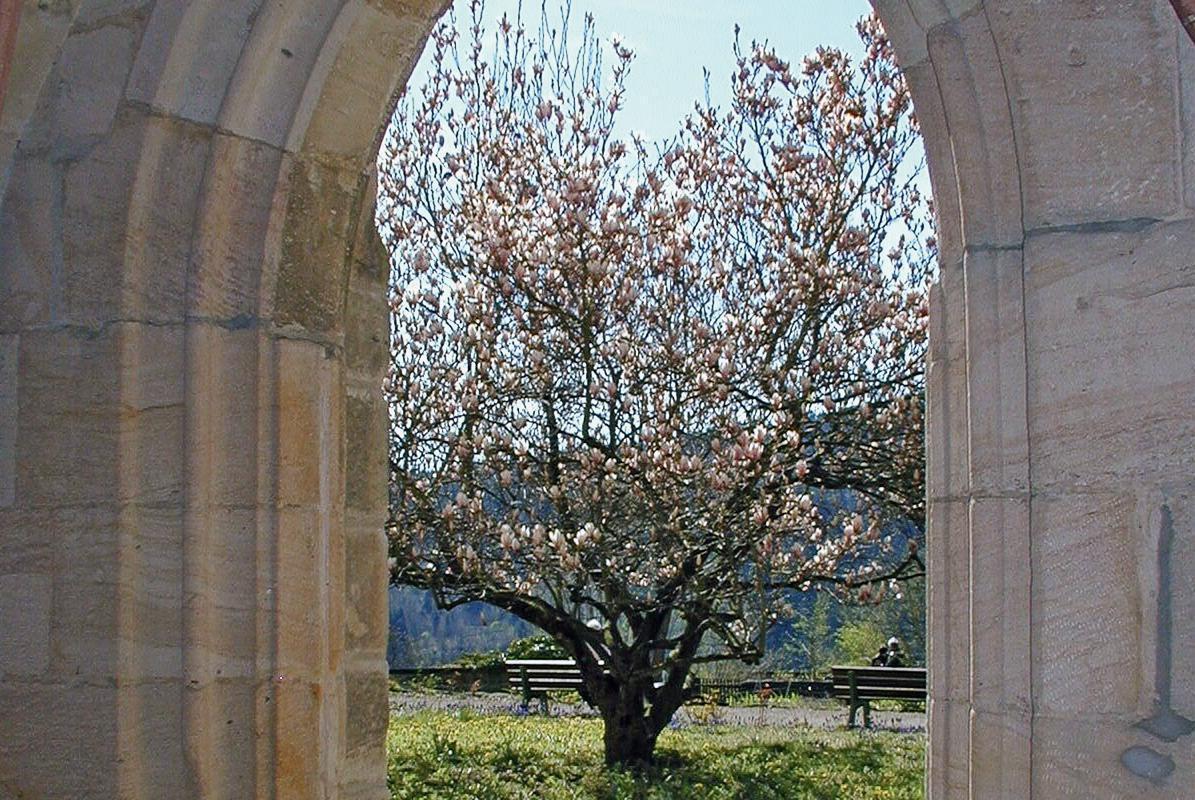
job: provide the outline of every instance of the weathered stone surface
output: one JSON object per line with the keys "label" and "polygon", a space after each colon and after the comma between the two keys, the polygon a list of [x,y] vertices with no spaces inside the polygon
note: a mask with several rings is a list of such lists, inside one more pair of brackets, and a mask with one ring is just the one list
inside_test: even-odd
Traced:
{"label": "weathered stone surface", "polygon": [[17,434],[19,375],[19,336],[14,334],[0,334],[0,509],[11,506],[15,499],[16,477],[16,444]]}
{"label": "weathered stone surface", "polygon": [[262,459],[270,456],[269,442],[258,441],[270,420],[268,386],[264,387],[263,349],[269,349],[268,338],[255,327],[241,328],[196,323],[189,326],[187,332],[187,373],[188,401],[191,408],[188,424],[196,436],[189,449],[192,505],[198,508],[228,508],[251,509],[259,502],[263,491],[258,478],[263,467]]}
{"label": "weathered stone surface", "polygon": [[[283,148],[290,137],[301,142],[302,135],[292,129],[305,127],[306,121],[298,112],[305,95],[319,92],[326,75],[316,68],[321,57],[335,58],[336,51],[344,47],[357,48],[361,43],[337,37],[333,27],[342,14],[352,14],[360,4],[333,0],[309,0],[302,4],[265,4],[252,20],[252,32],[240,52],[236,70],[224,85],[226,90],[218,122],[219,127],[232,133]],[[398,59],[390,66],[400,72],[415,57],[415,53],[404,53],[405,59]],[[214,9],[221,7],[219,2],[209,2]]]}
{"label": "weathered stone surface", "polygon": [[39,675],[47,671],[50,659],[50,639],[52,580],[48,574],[0,574],[0,624],[6,632],[5,646],[0,652],[0,676],[20,676]]}
{"label": "weathered stone surface", "polygon": [[291,166],[289,199],[281,251],[276,299],[276,320],[283,325],[296,325],[313,332],[338,333],[347,281],[344,265],[353,228],[356,193],[362,188],[360,179],[352,172],[313,161],[297,160]]}
{"label": "weathered stone surface", "polygon": [[965,256],[968,426],[970,489],[977,496],[1023,496],[1029,491],[1029,447],[1026,402],[1026,374],[1024,296],[1022,281],[1023,257],[1021,250],[971,250]]}
{"label": "weathered stone surface", "polygon": [[[1132,728],[1133,719],[1121,717],[1092,716],[1081,720],[1038,714],[1033,723],[1032,798],[1044,800],[1124,800],[1128,798],[1147,798],[1151,800],[1184,800],[1190,796],[1190,783],[1185,780],[1193,767],[1190,747],[1173,748],[1153,740]],[[1132,774],[1120,763],[1123,752],[1133,746],[1146,746],[1171,754],[1180,771],[1158,784]]]}
{"label": "weathered stone surface", "polygon": [[1026,555],[1032,551],[1029,502],[1027,498],[997,498],[977,497],[971,501],[969,512],[971,596],[982,598],[983,609],[979,614],[972,610],[970,621],[970,700],[977,711],[1028,715],[1032,702],[1031,588],[1033,581],[1032,563]]}
{"label": "weathered stone surface", "polygon": [[363,399],[349,395],[346,408],[346,505],[351,510],[380,512],[386,508],[387,499],[386,462],[387,452],[377,443],[386,441],[388,428],[385,404],[379,398],[369,397]]}
{"label": "weathered stone surface", "polygon": [[155,3],[129,82],[126,96],[172,116],[208,125],[216,123],[230,82],[252,29],[252,18],[262,4],[257,0],[219,0],[221,2]]}
{"label": "weathered stone surface", "polygon": [[[1191,576],[1195,574],[1195,480],[1182,485],[1169,486],[1155,494],[1142,496],[1137,516],[1145,528],[1139,557],[1144,618],[1142,662],[1146,693],[1141,704],[1152,712],[1158,688],[1155,683],[1157,650],[1159,635],[1156,624],[1158,608],[1158,562],[1157,537],[1168,523],[1171,538],[1168,560],[1172,585],[1183,587],[1170,598],[1171,629],[1170,633],[1171,687],[1171,701],[1175,710],[1188,718],[1195,719],[1195,682],[1189,679],[1195,672],[1195,650],[1186,644],[1195,641],[1195,592],[1187,590]],[[1161,517],[1163,505],[1170,516],[1168,522]]]}
{"label": "weathered stone surface", "polygon": [[1195,440],[1195,370],[1182,354],[1195,352],[1195,316],[1189,312],[1195,293],[1195,221],[1188,220],[1148,226],[1138,232],[1037,235],[1026,244],[1026,316],[1029,329],[1029,418],[1035,485],[1042,487],[1118,487],[1131,475],[1148,475],[1169,482],[1190,472],[1191,442]]}
{"label": "weathered stone surface", "polygon": [[[1001,50],[991,31],[989,14],[977,13],[943,21],[929,29],[928,44],[950,141],[960,217],[947,220],[947,231],[961,225],[964,248],[1015,247],[1022,239],[1022,213],[1021,180],[1017,169],[1018,157],[1002,73]],[[947,213],[953,204],[949,202],[942,212]]]}
{"label": "weathered stone surface", "polygon": [[1112,3],[1067,2],[1050,4],[1018,4],[1018,14],[987,14],[1006,49],[1002,65],[1015,124],[1023,187],[1026,230],[1070,224],[1141,218],[1165,218],[1173,215],[1181,203],[1176,180],[1176,30],[1174,12],[1166,2]]}
{"label": "weathered stone surface", "polygon": [[[304,149],[310,152],[324,152],[340,158],[360,159],[363,154],[371,159],[378,131],[386,122],[380,114],[371,124],[366,116],[388,108],[398,80],[406,81],[407,73],[396,73],[393,66],[402,53],[421,53],[429,29],[426,18],[410,15],[410,7],[382,8],[375,4],[362,3],[348,6],[342,13],[330,35],[335,38],[345,36],[361,44],[357,47],[338,49],[335,60],[323,60],[315,66],[316,71],[325,70],[322,95],[308,97],[310,119],[307,125],[294,129],[288,147],[293,150]],[[304,135],[301,141],[296,136],[300,131]]]}
{"label": "weathered stone surface", "polygon": [[1079,716],[1133,712],[1137,707],[1141,680],[1139,635],[1142,619],[1138,588],[1135,537],[1137,532],[1135,499],[1124,495],[1081,494],[1056,497],[1035,497],[1032,508],[1032,616],[1034,657],[1033,690],[1035,712],[1049,716]]}
{"label": "weathered stone surface", "polygon": [[79,157],[106,135],[114,123],[134,53],[136,33],[129,28],[113,25],[74,32],[67,37],[49,77],[30,128],[25,131],[21,147],[27,151],[48,151],[56,159]]}
{"label": "weathered stone surface", "polygon": [[386,561],[387,545],[379,520],[371,515],[362,523],[351,518],[346,537],[346,566],[351,576],[345,611],[345,647],[352,652],[371,655],[378,660],[384,659],[388,632],[388,598],[385,590],[389,574]]}
{"label": "weathered stone surface", "polygon": [[927,494],[930,499],[956,499],[965,497],[970,485],[970,473],[967,435],[968,415],[966,360],[967,356],[963,272],[961,265],[944,265],[940,270],[938,286],[931,290],[931,304],[930,349],[927,361],[927,421],[926,440],[927,462]]}
{"label": "weathered stone surface", "polygon": [[348,716],[355,722],[349,728],[347,743],[350,752],[362,749],[375,750],[383,739],[388,719],[388,677],[376,670],[361,673],[350,673],[346,676]]}
{"label": "weathered stone surface", "polygon": [[19,158],[13,164],[9,184],[14,192],[23,198],[22,202],[5,204],[0,211],[0,264],[4,264],[4,279],[0,284],[0,330],[15,332],[20,326],[53,322],[60,312],[59,284],[62,277],[62,168],[38,158]]}
{"label": "weathered stone surface", "polygon": [[971,659],[969,632],[970,622],[969,592],[970,588],[970,525],[967,502],[963,500],[943,500],[935,503],[931,509],[928,522],[927,541],[929,551],[928,620],[929,635],[934,644],[928,660],[930,692],[933,697],[945,701],[961,702],[969,698]]}
{"label": "weathered stone surface", "polygon": [[974,798],[1031,798],[1031,741],[1030,716],[1027,710],[1013,713],[1003,712],[996,714],[972,710],[970,720],[970,770],[968,792]]}
{"label": "weathered stone surface", "polygon": [[108,334],[95,335],[74,329],[28,331],[20,335],[16,454],[16,502],[23,506],[58,507],[80,505],[102,505],[113,500],[118,490],[117,463],[119,420],[115,337]]}
{"label": "weathered stone surface", "polygon": [[278,181],[285,162],[282,151],[259,142],[218,133],[214,138],[202,191],[201,215],[195,222],[196,234],[188,287],[191,313],[223,324],[232,328],[255,327],[271,315],[267,295],[274,285],[276,264],[263,258],[275,244],[271,236],[271,220],[278,215],[285,195]]}
{"label": "weathered stone surface", "polygon": [[1178,37],[1178,49],[1180,66],[1179,89],[1182,117],[1183,174],[1185,178],[1185,204],[1188,211],[1195,210],[1195,172],[1195,43],[1180,33]]}
{"label": "weathered stone surface", "polygon": [[0,737],[0,773],[5,791],[28,797],[63,798],[118,797],[117,740],[116,729],[117,690],[114,686],[86,684],[63,684],[4,681],[0,686],[0,707],[4,712],[4,735]]}
{"label": "weathered stone surface", "polygon": [[927,780],[928,796],[932,798],[968,797],[970,757],[969,750],[969,710],[965,702],[951,701],[932,695],[928,703],[928,737]]}

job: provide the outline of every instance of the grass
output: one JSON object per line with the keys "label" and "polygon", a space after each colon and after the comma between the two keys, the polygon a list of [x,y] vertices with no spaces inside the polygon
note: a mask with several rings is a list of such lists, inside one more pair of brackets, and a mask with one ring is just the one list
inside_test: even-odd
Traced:
{"label": "grass", "polygon": [[423,712],[391,719],[388,740],[389,781],[394,800],[512,800],[524,798],[539,800],[740,800],[919,800],[923,797],[924,737],[917,735],[748,726],[690,726],[664,732],[657,749],[658,765],[640,776],[602,766],[601,721],[581,718],[493,716],[464,712]]}

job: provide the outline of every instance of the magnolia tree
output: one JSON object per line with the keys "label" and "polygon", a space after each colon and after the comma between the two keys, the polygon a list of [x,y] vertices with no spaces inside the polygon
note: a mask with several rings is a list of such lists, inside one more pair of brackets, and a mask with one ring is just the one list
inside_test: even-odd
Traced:
{"label": "magnolia tree", "polygon": [[505,19],[486,48],[477,5],[463,35],[450,22],[434,31],[426,86],[399,106],[380,158],[379,225],[393,258],[391,369],[385,386],[390,400],[391,548],[394,581],[430,590],[443,609],[478,599],[512,612],[554,636],[577,661],[589,699],[604,717],[606,761],[631,765],[650,761],[657,736],[683,701],[689,670],[705,661],[760,658],[768,627],[788,612],[790,592],[823,585],[854,594],[873,592],[921,567],[911,542],[887,535],[893,519],[922,519],[922,428],[927,274],[932,257],[926,202],[916,190],[918,138],[905,85],[876,19],[859,22],[865,54],[856,64],[838,50],[821,49],[794,68],[763,46],[739,49],[729,108],[700,104],[662,146],[618,137],[616,125],[632,55],[622,44],[598,42],[588,21],[574,50],[543,21],[536,33]]}

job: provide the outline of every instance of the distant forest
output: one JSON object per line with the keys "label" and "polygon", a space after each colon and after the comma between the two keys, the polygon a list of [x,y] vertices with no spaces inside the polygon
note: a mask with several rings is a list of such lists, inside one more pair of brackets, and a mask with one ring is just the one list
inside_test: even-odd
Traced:
{"label": "distant forest", "polygon": [[434,666],[450,663],[464,654],[505,650],[513,640],[539,633],[538,629],[517,617],[484,603],[471,603],[446,612],[437,609],[431,593],[408,587],[391,586],[389,590],[389,636],[387,659],[391,668],[401,668]]}
{"label": "distant forest", "polygon": [[[924,665],[925,639],[924,578],[907,582],[900,598],[890,597],[877,604],[843,604],[819,592],[792,593],[791,601],[797,613],[776,625],[769,634],[769,653],[763,666],[769,669],[821,673],[833,663],[865,662],[890,635],[901,639],[910,664]],[[386,656],[391,668],[431,667],[451,663],[465,654],[503,651],[516,639],[541,633],[533,625],[484,603],[471,603],[446,612],[437,609],[430,593],[407,587],[390,587],[390,637]]]}

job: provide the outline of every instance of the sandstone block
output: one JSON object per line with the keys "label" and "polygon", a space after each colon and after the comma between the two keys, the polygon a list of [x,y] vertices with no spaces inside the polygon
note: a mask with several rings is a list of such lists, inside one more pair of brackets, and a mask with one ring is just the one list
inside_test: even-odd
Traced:
{"label": "sandstone block", "polygon": [[377,398],[361,399],[350,395],[346,399],[346,504],[349,509],[360,511],[382,511],[387,507],[387,449],[388,423],[386,405]]}
{"label": "sandstone block", "polygon": [[1190,472],[1190,442],[1195,441],[1195,371],[1186,355],[1195,351],[1195,315],[1188,313],[1195,277],[1195,222],[1187,220],[1148,226],[1138,232],[1034,236],[1027,244],[1027,318],[1029,329],[1029,414],[1035,488],[1076,487],[1116,490],[1128,479],[1169,482]]}
{"label": "sandstone block", "polygon": [[335,389],[339,379],[339,365],[336,359],[329,357],[323,347],[311,342],[275,340],[277,375],[279,503],[285,506],[325,504],[339,474],[340,422],[332,402],[340,403]]}
{"label": "sandstone block", "polygon": [[112,503],[119,494],[119,390],[115,337],[108,335],[93,337],[76,330],[29,331],[20,336],[16,453],[16,496],[22,505],[48,507]]}
{"label": "sandstone block", "polygon": [[320,758],[325,749],[325,731],[321,723],[325,689],[321,684],[295,680],[277,681],[273,693],[276,703],[277,725],[274,744],[275,752],[274,776],[276,796],[300,798],[319,797],[321,783],[327,779],[330,759]]}
{"label": "sandstone block", "polygon": [[389,363],[389,321],[386,289],[362,281],[358,272],[351,277],[347,301],[345,325],[345,356],[346,366],[362,376],[379,392]]}
{"label": "sandstone block", "polygon": [[96,767],[117,764],[117,687],[87,684],[73,686],[67,692],[62,684],[2,682],[0,686],[0,707],[3,711],[4,735],[0,737],[0,772],[3,776],[5,789],[27,797],[68,798],[75,800],[101,800],[118,796],[118,770]]}
{"label": "sandstone block", "polygon": [[18,410],[19,350],[19,336],[12,334],[0,334],[0,509],[11,506],[15,499],[16,473],[16,449]]}
{"label": "sandstone block", "polygon": [[1031,546],[1029,504],[1026,498],[975,498],[970,505],[971,559],[970,563],[972,612],[970,620],[971,678],[971,699],[974,707],[983,712],[1026,714],[1031,706],[1031,683],[1032,661],[1030,618],[1030,589],[1033,579],[1029,557]]}
{"label": "sandstone block", "polygon": [[970,758],[969,741],[970,724],[968,707],[965,702],[949,701],[931,695],[927,705],[929,740],[926,782],[929,797],[939,800],[970,800],[969,783]]}
{"label": "sandstone block", "polygon": [[971,651],[970,630],[970,534],[967,502],[962,500],[937,500],[930,505],[927,535],[930,576],[928,582],[928,620],[930,696],[938,700],[965,701],[970,699]]}
{"label": "sandstone block", "polygon": [[[922,131],[935,212],[939,264],[957,264],[963,260],[962,211],[959,205],[959,187],[955,164],[955,154],[951,142],[937,74],[931,62],[926,61],[910,66],[902,66],[915,106],[918,122]],[[894,15],[908,16],[907,10],[893,11]],[[921,48],[925,48],[925,33],[921,32]]]}
{"label": "sandstone block", "polygon": [[189,687],[185,693],[185,719],[189,735],[184,743],[186,760],[192,766],[196,783],[203,787],[202,794],[214,797],[234,797],[256,784],[259,769],[268,765],[261,756],[269,754],[270,723],[260,715],[263,708],[260,698],[264,690],[261,682],[252,679],[219,677],[196,688]]}
{"label": "sandstone block", "polygon": [[969,251],[965,259],[966,283],[966,316],[970,487],[973,493],[983,495],[1024,495],[1029,489],[1029,450],[1026,402],[1026,371],[1022,276],[1022,254],[1020,250]]}
{"label": "sandstone block", "polygon": [[[152,0],[90,0],[79,8],[75,16],[74,23],[75,27],[91,27],[103,22],[114,23],[127,21],[129,17],[145,13],[145,9],[152,5]],[[121,16],[125,19],[116,19]]]}
{"label": "sandstone block", "polygon": [[1100,4],[1082,3],[1024,5],[1023,13],[990,15],[1000,40],[1012,46],[1003,62],[1018,137],[1027,229],[1147,217],[1170,218],[1182,201],[1176,194],[1177,110],[1174,11],[1162,2]]}
{"label": "sandstone block", "polygon": [[1195,210],[1195,42],[1178,32],[1179,78],[1179,93],[1182,117],[1183,173],[1185,179],[1185,204],[1188,210]]}
{"label": "sandstone block", "polygon": [[154,107],[166,113],[206,125],[216,124],[229,85],[252,29],[252,18],[261,4],[248,0],[221,0],[221,2],[155,3],[129,81],[127,92],[129,98]]}
{"label": "sandstone block", "polygon": [[[291,130],[302,122],[296,119],[309,88],[315,93],[322,83],[321,60],[335,53],[343,44],[345,31],[337,31],[334,27],[342,13],[351,15],[358,4],[347,6],[338,0],[311,0],[301,6],[282,4],[262,6],[252,17],[252,34],[241,51],[235,70],[226,82],[227,92],[220,110],[218,124],[221,129],[282,148],[286,147]],[[212,2],[213,9],[218,9],[220,4]]]}
{"label": "sandstone block", "polygon": [[973,712],[970,719],[970,765],[969,796],[975,798],[999,798],[1008,800],[1030,797],[1031,744],[1030,716],[1027,712],[1008,711],[1001,713]]}
{"label": "sandstone block", "polygon": [[1139,658],[1142,617],[1138,585],[1138,534],[1135,501],[1130,496],[1109,494],[1034,497],[1032,512],[1032,613],[1034,666],[1033,681],[1035,713],[1060,716],[1130,713],[1138,709],[1142,677]]}
{"label": "sandstone block", "polygon": [[111,25],[92,29],[76,30],[66,37],[46,83],[30,126],[25,132],[21,147],[26,150],[48,150],[56,160],[80,157],[110,132],[115,120],[134,55],[135,32],[125,26]]}
{"label": "sandstone block", "polygon": [[50,531],[56,546],[53,599],[51,615],[51,671],[60,680],[106,681],[117,675],[121,657],[121,606],[122,576],[120,559],[121,535],[118,517],[114,514],[110,522],[84,528]]}
{"label": "sandstone block", "polygon": [[282,325],[296,325],[313,332],[336,333],[341,331],[349,239],[353,226],[353,214],[358,206],[357,195],[361,189],[356,174],[312,161],[295,160],[289,176],[290,188],[277,282],[275,320]]}
{"label": "sandstone block", "polygon": [[345,12],[336,24],[345,41],[330,64],[320,63],[315,66],[327,70],[322,93],[314,102],[308,123],[296,125],[291,132],[287,148],[294,151],[321,152],[354,160],[362,168],[368,167],[374,153],[378,131],[388,123],[385,117],[398,80],[406,77],[406,70],[395,70],[396,63],[414,65],[426,42],[427,24],[425,17],[413,15],[409,7],[397,10],[386,10],[370,4],[360,4],[350,12]]}
{"label": "sandstone block", "polygon": [[359,527],[350,525],[346,535],[346,607],[345,647],[347,651],[355,654],[372,653],[378,661],[384,658],[388,633],[388,599],[386,590],[389,573],[386,563],[387,543],[379,525]]}
{"label": "sandstone block", "polygon": [[182,672],[184,632],[180,624],[184,602],[184,535],[183,510],[175,505],[129,505],[121,508],[118,547],[120,585],[117,597],[118,608],[116,617],[119,630],[117,673],[121,679],[130,683],[143,680],[180,679]]}
{"label": "sandstone block", "polygon": [[965,302],[961,265],[942,267],[938,286],[931,291],[930,353],[927,363],[927,419],[926,424],[927,492],[929,499],[955,499],[966,496],[969,490],[969,454],[968,449]]}
{"label": "sandstone block", "polygon": [[252,508],[264,494],[260,474],[274,447],[261,436],[271,423],[271,390],[264,366],[272,349],[269,338],[258,328],[235,329],[194,320],[187,328],[187,376],[189,441],[189,504],[197,508],[216,507]]}
{"label": "sandstone block", "polygon": [[117,797],[185,797],[198,795],[192,767],[184,757],[184,738],[180,735],[184,720],[183,688],[178,680],[137,683],[130,681],[118,687],[117,698],[116,772],[120,788]]}
{"label": "sandstone block", "polygon": [[281,151],[259,142],[219,133],[213,138],[212,153],[204,179],[194,247],[189,305],[190,314],[222,321],[230,327],[250,327],[271,314],[266,298],[273,287],[273,260],[265,257],[274,244],[270,228],[271,218],[282,211],[275,206],[283,202],[278,183],[284,160]]}
{"label": "sandstone block", "polygon": [[277,518],[278,556],[275,595],[275,623],[277,630],[277,672],[287,681],[318,680],[322,673],[330,631],[327,627],[327,542],[323,537],[318,512],[301,509],[280,509]]}
{"label": "sandstone block", "polygon": [[1002,78],[1001,54],[989,25],[989,14],[976,13],[929,28],[928,43],[930,58],[934,66],[952,147],[965,246],[971,248],[1014,246],[1021,242],[1023,228],[1017,153],[1005,84]]}
{"label": "sandstone block", "polygon": [[261,562],[257,513],[254,509],[230,509],[215,507],[189,514],[187,529],[188,554],[185,566],[187,599],[183,614],[188,660],[201,675],[200,680],[251,676],[255,675],[260,648],[259,609],[270,606],[259,574],[270,568]]}
{"label": "sandstone block", "polygon": [[50,576],[45,574],[0,574],[0,677],[40,675],[48,670],[50,659],[51,602],[53,582]]}
{"label": "sandstone block", "polygon": [[[1033,721],[1032,778],[1032,797],[1036,800],[1123,800],[1128,797],[1146,800],[1183,800],[1190,796],[1191,781],[1195,773],[1190,747],[1173,749],[1133,729],[1133,718],[1086,716],[1081,717],[1040,715]],[[1121,761],[1124,752],[1132,747],[1148,747],[1173,760],[1176,768],[1171,775],[1157,783],[1131,773]]]}
{"label": "sandstone block", "polygon": [[140,323],[120,323],[110,328],[116,338],[119,355],[120,405],[120,444],[121,500],[142,504],[177,504],[184,493],[186,441],[185,370],[184,330],[182,326],[149,325]]}
{"label": "sandstone block", "polygon": [[55,265],[60,261],[62,228],[61,200],[62,168],[37,157],[16,158],[9,179],[10,198],[0,208],[0,330],[15,332],[20,326],[50,323],[61,311],[61,299],[57,294]]}
{"label": "sandstone block", "polygon": [[367,672],[351,672],[346,675],[347,714],[349,722],[346,744],[349,753],[362,750],[378,751],[382,748],[388,721],[388,675],[383,671],[374,669]]}

